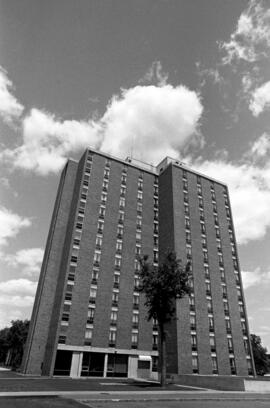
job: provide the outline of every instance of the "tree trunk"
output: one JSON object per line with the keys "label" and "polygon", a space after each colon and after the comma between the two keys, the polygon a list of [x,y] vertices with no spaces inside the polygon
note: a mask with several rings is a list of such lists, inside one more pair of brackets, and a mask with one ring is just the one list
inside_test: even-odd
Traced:
{"label": "tree trunk", "polygon": [[160,358],[160,383],[163,388],[166,384],[166,339],[166,332],[165,332],[163,324],[159,326],[160,332],[160,354],[159,352]]}

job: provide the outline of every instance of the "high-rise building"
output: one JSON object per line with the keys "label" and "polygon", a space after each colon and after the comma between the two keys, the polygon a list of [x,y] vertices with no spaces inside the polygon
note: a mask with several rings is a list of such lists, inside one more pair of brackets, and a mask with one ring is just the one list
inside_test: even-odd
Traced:
{"label": "high-rise building", "polygon": [[147,321],[143,294],[138,292],[140,264],[137,257],[147,253],[156,266],[168,250],[174,250],[183,262],[190,261],[192,273],[190,280],[192,291],[191,295],[177,301],[176,316],[168,326],[167,347],[169,373],[186,374],[252,375],[254,365],[250,346],[248,325],[228,191],[226,185],[196,172],[177,160],[166,158],[156,167],[129,159],[125,161],[88,149],[78,163],[69,159],[62,173],[48,237],[23,360],[23,371],[28,374],[84,376],[120,376],[157,378],[158,350],[158,329],[156,321]]}

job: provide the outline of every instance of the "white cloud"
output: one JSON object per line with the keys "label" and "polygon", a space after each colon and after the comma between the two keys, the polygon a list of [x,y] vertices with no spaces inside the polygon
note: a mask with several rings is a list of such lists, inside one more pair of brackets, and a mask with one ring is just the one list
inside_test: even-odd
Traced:
{"label": "white cloud", "polygon": [[24,108],[11,93],[12,87],[13,87],[12,83],[9,79],[5,70],[0,66],[0,115],[4,121],[10,123],[14,119],[18,119],[22,113]]}
{"label": "white cloud", "polygon": [[208,161],[198,160],[192,164],[199,171],[214,178],[216,178],[228,184],[231,201],[233,217],[236,231],[236,237],[239,244],[244,244],[250,241],[263,238],[267,230],[270,226],[270,166],[260,167],[249,162],[241,164],[233,163],[223,159],[218,160]]}
{"label": "white cloud", "polygon": [[24,249],[17,251],[14,255],[9,254],[9,255],[4,256],[4,260],[10,265],[14,267],[22,266],[23,267],[21,271],[23,274],[31,276],[31,275],[40,273],[40,268],[44,253],[43,249],[39,248],[30,248],[28,249]]}
{"label": "white cloud", "polygon": [[[255,117],[259,116],[265,109],[269,109],[270,107],[270,80],[259,87],[256,88],[252,93],[251,100],[249,106],[249,108]],[[270,31],[270,26],[269,29]]]}
{"label": "white cloud", "polygon": [[266,133],[263,133],[253,144],[251,147],[250,152],[250,153],[254,158],[258,158],[265,157],[266,155],[270,150],[270,135]]}
{"label": "white cloud", "polygon": [[236,29],[231,35],[229,41],[220,44],[221,49],[223,49],[226,54],[223,59],[223,64],[229,64],[233,61],[237,62],[241,60],[248,62],[254,62],[268,55],[270,43],[270,12],[269,3],[263,1],[251,0],[247,8],[243,11],[238,20]]}
{"label": "white cloud", "polygon": [[0,301],[1,303],[1,298],[6,295],[9,296],[22,296],[24,297],[31,296],[35,295],[37,284],[37,283],[27,279],[12,279],[12,280],[0,282]]}
{"label": "white cloud", "polygon": [[15,309],[11,309],[8,307],[2,306],[1,310],[0,311],[0,329],[4,328],[5,327],[10,327],[11,325],[11,320],[24,319],[28,317],[24,317],[22,310]]}
{"label": "white cloud", "polygon": [[6,208],[2,206],[0,206],[0,226],[1,224],[0,233],[0,245],[6,245],[8,241],[9,238],[13,238],[14,237],[19,233],[22,228],[28,227],[31,225],[31,221],[29,218],[23,217],[17,214],[12,212]]}
{"label": "white cloud", "polygon": [[143,77],[139,82],[141,83],[145,83],[149,82],[154,83],[160,86],[163,86],[167,84],[168,77],[168,73],[164,72],[160,61],[154,61],[149,69]]}
{"label": "white cloud", "polygon": [[156,163],[166,155],[178,156],[178,150],[193,140],[191,136],[196,134],[203,108],[198,94],[181,85],[175,87],[169,85],[153,86],[139,86],[121,91],[121,94],[112,98],[102,118],[88,122],[71,120],[62,121],[51,114],[33,108],[23,120],[23,144],[13,149],[6,149],[0,155],[0,159],[4,160],[15,167],[30,170],[42,175],[58,172],[70,154],[87,147],[100,148],[104,151],[124,158],[132,152],[135,158]]}
{"label": "white cloud", "polygon": [[242,271],[242,275],[243,285],[245,289],[258,285],[266,284],[270,282],[270,271],[265,272],[263,271],[258,267],[253,271]]}
{"label": "white cloud", "polygon": [[51,172],[58,172],[63,166],[69,153],[78,151],[88,146],[96,146],[99,140],[99,124],[92,121],[87,122],[83,121],[69,120],[62,121],[58,119],[52,114],[33,108],[28,115],[24,118],[22,123],[23,131],[23,144],[15,149],[7,149],[2,152],[2,159],[8,160],[16,167],[34,171],[41,175],[45,175]]}
{"label": "white cloud", "polygon": [[101,150],[119,156],[123,156],[128,155],[132,152],[135,158],[155,164],[167,155],[177,157],[179,154],[179,149],[192,139],[190,137],[196,133],[198,124],[202,114],[203,108],[198,95],[192,91],[183,86],[174,87],[170,85],[158,86],[137,86],[127,90],[123,90],[121,96],[113,98],[102,119],[105,129],[103,142],[101,146]]}
{"label": "white cloud", "polygon": [[0,285],[0,327],[10,326],[11,319],[12,320],[29,318],[30,314],[31,308],[34,302],[34,298],[36,291],[37,283],[31,281],[27,279],[12,279],[12,280],[1,282]]}

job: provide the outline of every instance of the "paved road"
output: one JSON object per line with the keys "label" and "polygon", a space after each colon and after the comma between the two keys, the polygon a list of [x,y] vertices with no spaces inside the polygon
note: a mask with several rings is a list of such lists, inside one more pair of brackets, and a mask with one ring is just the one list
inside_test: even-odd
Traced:
{"label": "paved road", "polygon": [[144,401],[137,395],[137,400],[129,401],[125,399],[119,400],[114,399],[110,400],[83,400],[79,401],[70,399],[53,397],[53,398],[0,398],[0,408],[181,408],[262,408],[270,408],[270,399],[262,395],[251,398],[242,398],[244,395],[235,395],[233,400],[229,398],[222,398],[222,396],[213,400],[206,398],[206,394],[204,394],[205,398],[203,399],[184,399],[178,400],[160,399]]}

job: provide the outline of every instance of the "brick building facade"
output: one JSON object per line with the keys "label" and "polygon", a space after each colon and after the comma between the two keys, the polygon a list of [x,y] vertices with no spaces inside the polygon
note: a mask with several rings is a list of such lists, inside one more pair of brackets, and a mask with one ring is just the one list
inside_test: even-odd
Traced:
{"label": "brick building facade", "polygon": [[23,370],[26,374],[85,376],[121,376],[157,378],[158,340],[158,329],[155,321],[147,321],[143,295],[138,292],[139,265],[138,256],[148,254],[156,266],[168,249],[174,250],[183,261],[192,261],[191,296],[177,301],[177,316],[168,327],[168,373],[193,374],[247,375],[253,373],[253,361],[250,346],[247,319],[228,191],[225,185],[195,172],[175,160],[167,158],[156,167],[138,163],[130,159],[125,161],[88,149],[78,163],[72,160],[68,161],[62,173],[53,214],[33,310],[30,328],[23,360]]}

